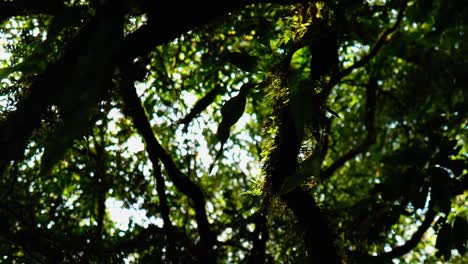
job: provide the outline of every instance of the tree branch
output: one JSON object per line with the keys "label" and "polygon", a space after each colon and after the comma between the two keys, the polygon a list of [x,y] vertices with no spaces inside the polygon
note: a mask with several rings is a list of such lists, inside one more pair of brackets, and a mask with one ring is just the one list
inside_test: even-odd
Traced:
{"label": "tree branch", "polygon": [[167,201],[167,197],[165,187],[165,182],[163,177],[162,177],[160,165],[158,161],[155,163],[152,161],[154,176],[156,180],[157,189],[160,206],[161,210],[161,214],[163,219],[165,235],[168,242],[167,248],[168,248],[167,252],[168,258],[171,262],[175,263],[175,258],[176,254],[175,247],[175,243],[173,233],[173,228],[172,224],[170,220],[169,211],[170,213],[169,207]]}
{"label": "tree branch", "polygon": [[[96,190],[95,195],[97,196],[96,200],[97,206],[97,228],[95,236],[98,241],[102,239],[102,235],[104,228],[104,220],[106,207],[105,203],[107,194],[109,188],[108,181],[106,175],[105,158],[106,154],[103,142],[94,142],[95,144],[96,155],[95,160],[95,186]],[[100,128],[102,131],[103,129],[101,126]]]}
{"label": "tree branch", "polygon": [[375,258],[382,258],[391,259],[402,256],[406,254],[416,247],[420,241],[427,230],[428,230],[437,214],[435,210],[431,207],[427,213],[425,218],[423,222],[418,229],[412,236],[404,245],[393,248],[391,251],[384,253]]}
{"label": "tree branch", "polygon": [[364,141],[359,145],[352,149],[336,160],[327,168],[321,171],[320,176],[321,180],[327,179],[332,176],[335,171],[340,168],[348,161],[367,150],[375,141],[376,137],[375,132],[375,123],[376,101],[376,96],[378,85],[377,81],[377,77],[371,76],[368,84],[366,88],[366,96],[365,119],[365,124],[367,131],[367,135]]}
{"label": "tree branch", "polygon": [[311,263],[341,263],[329,224],[325,216],[312,195],[303,189],[298,188],[282,196],[288,206],[293,212],[296,217],[301,224],[304,231],[304,238],[305,244],[308,250],[309,259],[311,260]]}
{"label": "tree branch", "polygon": [[147,24],[142,26],[137,30],[128,36],[125,42],[121,55],[123,61],[147,54],[157,46],[166,43],[187,32],[195,29],[206,24],[211,21],[229,13],[251,4],[270,3],[274,3],[283,5],[299,3],[309,1],[291,0],[279,0],[275,1],[255,0],[250,0],[246,1],[210,2],[169,1],[149,1],[145,8],[149,18]]}
{"label": "tree branch", "polygon": [[216,87],[206,93],[202,98],[198,100],[192,108],[189,113],[179,120],[178,119],[177,124],[182,124],[186,126],[184,127],[187,127],[189,123],[208,107],[209,105],[213,103],[216,97],[220,93],[223,88],[222,86],[218,85]]}
{"label": "tree branch", "polygon": [[[20,159],[29,139],[33,133],[41,124],[41,118],[48,107],[52,104],[63,85],[65,76],[73,75],[72,70],[80,53],[90,37],[94,32],[96,24],[104,17],[98,15],[78,33],[77,37],[71,42],[71,47],[64,49],[69,51],[56,63],[49,66],[45,73],[37,77],[30,88],[30,92],[18,105],[17,109],[9,114],[5,121],[0,122],[0,149],[0,169],[4,168],[10,160]],[[148,24],[141,27],[126,38],[123,43],[115,43],[116,52],[113,58],[118,61],[109,62],[109,65],[122,64],[135,58],[146,54],[157,46],[168,42],[188,31],[197,28],[215,18],[228,13],[249,4],[265,2],[274,2],[282,4],[298,3],[302,1],[236,1],[219,4],[208,3],[204,4],[183,2],[161,4],[153,1],[146,11],[151,15]],[[60,11],[63,5],[62,1],[54,0],[42,1],[38,4],[34,1],[19,0],[12,2],[0,2],[0,22],[3,17],[40,12],[51,13]],[[167,23],[178,19],[182,23]]]}
{"label": "tree branch", "polygon": [[376,41],[368,54],[352,65],[338,73],[335,79],[331,83],[333,85],[339,82],[343,78],[348,75],[354,70],[365,65],[376,56],[383,46],[390,41],[392,34],[394,34],[398,28],[402,21],[405,9],[406,9],[408,2],[407,0],[401,0],[400,9],[395,22],[392,27],[386,29],[381,33],[379,35]]}
{"label": "tree branch", "polygon": [[269,236],[268,232],[266,215],[267,213],[267,208],[264,206],[254,219],[255,226],[253,244],[247,263],[252,264],[260,264],[265,263],[266,251],[266,243],[268,240],[268,236]]}
{"label": "tree branch", "polygon": [[65,7],[63,1],[57,0],[44,0],[40,1],[20,0],[15,1],[4,1],[0,2],[0,22],[3,20],[13,16],[17,16],[37,14],[55,14],[63,8]]}
{"label": "tree branch", "polygon": [[[324,89],[318,94],[314,92],[309,96],[298,102],[294,106],[292,102],[284,103],[280,99],[277,103],[277,110],[278,130],[274,140],[274,147],[269,154],[265,169],[267,176],[267,185],[274,195],[280,193],[284,182],[287,178],[296,176],[298,172],[297,160],[304,136],[305,122],[297,122],[297,116],[293,115],[294,107],[303,107],[307,104],[312,104],[318,108],[317,114],[307,121],[307,125],[312,127],[312,130],[320,131],[324,123],[320,110],[321,106],[325,106],[325,101],[331,89]],[[333,235],[327,220],[314,198],[311,194],[299,186],[288,192],[281,194],[281,198],[291,210],[304,230],[304,240],[309,259],[313,263],[341,263],[338,248],[334,242]],[[310,65],[311,71],[309,82],[313,85],[312,90],[321,88],[319,84],[329,76],[335,76],[338,64],[338,56],[336,38],[336,33],[330,25],[330,20],[318,20],[307,34],[311,39],[310,47],[312,58]],[[287,79],[290,70],[281,68],[280,74],[285,90],[289,85]],[[319,143],[315,151],[323,151],[328,147],[328,142],[319,140],[320,136],[316,136]],[[285,56],[286,64],[289,68],[289,57]]]}
{"label": "tree branch", "polygon": [[[110,49],[108,55],[100,54],[96,54],[94,66],[100,65],[100,74],[94,74],[91,70],[84,75],[83,70],[76,66],[83,63],[83,54],[87,54],[89,49],[95,49],[94,45],[99,45],[102,43],[89,43],[91,39],[96,39],[98,35],[102,32],[109,21],[113,20],[118,14],[114,14],[107,10],[106,12],[98,15],[89,23],[81,29],[64,54],[58,61],[48,65],[46,71],[42,74],[34,78],[30,88],[29,86],[26,94],[19,103],[16,110],[9,113],[6,118],[0,122],[0,160],[0,168],[10,161],[22,159],[23,153],[28,141],[31,137],[33,133],[41,124],[41,120],[48,107],[55,103],[58,104],[65,98],[60,97],[66,88],[75,89],[73,85],[84,79],[91,81],[86,84],[91,84],[100,87],[105,87],[108,83],[114,65],[109,59],[116,56],[109,56]],[[120,44],[115,42],[115,47],[110,47],[113,51],[117,51]],[[80,70],[80,74],[76,73]]]}
{"label": "tree branch", "polygon": [[[292,211],[305,231],[303,237],[308,253],[308,255],[312,263],[322,263],[324,259],[329,263],[340,263],[340,257],[333,239],[333,235],[325,217],[311,194],[298,187],[280,196],[282,199]],[[297,130],[302,128],[297,128],[289,108],[287,105],[281,111],[279,118],[281,121],[275,140],[275,147],[270,154],[265,169],[267,175],[269,175],[267,182],[274,194],[277,194],[286,178],[287,177],[293,177],[297,172],[297,158],[302,140],[302,132]]]}
{"label": "tree branch", "polygon": [[[177,189],[187,196],[193,201],[200,238],[200,241],[202,249],[200,253],[205,263],[214,263],[216,258],[215,253],[212,247],[216,238],[212,232],[208,223],[205,205],[205,199],[201,188],[187,177],[176,165],[170,156],[159,143],[155,137],[148,119],[139,99],[131,78],[126,78],[121,82],[120,89],[121,95],[125,104],[124,112],[132,119],[136,128],[146,143],[146,150],[152,163],[156,165],[160,159],[167,172],[169,177],[173,182]],[[123,69],[124,76],[128,76],[129,70],[127,65],[127,69]]]}
{"label": "tree branch", "polygon": [[[391,251],[383,253],[377,256],[356,254],[357,259],[366,260],[377,262],[383,262],[386,260],[390,260],[394,258],[400,257],[410,252],[414,248],[415,248],[422,238],[425,233],[431,226],[434,219],[437,215],[437,212],[433,208],[433,202],[431,201],[427,212],[424,220],[417,230],[412,236],[404,245],[398,246],[392,249]],[[354,252],[350,255],[355,254]]]}

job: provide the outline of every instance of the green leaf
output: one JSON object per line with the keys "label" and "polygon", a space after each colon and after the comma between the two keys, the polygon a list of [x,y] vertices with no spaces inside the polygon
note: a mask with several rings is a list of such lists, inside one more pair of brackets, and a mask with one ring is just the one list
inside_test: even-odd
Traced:
{"label": "green leaf", "polygon": [[463,255],[467,252],[468,244],[468,222],[464,217],[460,216],[456,216],[453,225],[453,242],[454,246],[461,255]]}
{"label": "green leaf", "polygon": [[310,55],[311,57],[310,51],[308,46],[305,46],[295,51],[291,57],[290,66],[293,70],[297,70],[304,71],[310,64]]}
{"label": "green leaf", "polygon": [[224,144],[229,136],[231,127],[238,121],[243,114],[245,109],[246,103],[246,99],[249,88],[253,85],[249,84],[244,84],[241,88],[238,94],[230,99],[222,106],[221,110],[222,120],[217,130],[217,136],[221,143]]}
{"label": "green leaf", "polygon": [[279,192],[279,195],[283,195],[288,193],[298,187],[302,185],[308,178],[308,176],[302,173],[297,173],[295,174],[290,176],[286,178],[286,179],[282,185]]}
{"label": "green leaf", "polygon": [[333,116],[338,117],[336,118],[340,118],[339,114],[335,111],[331,109],[327,106],[325,106],[325,110]]}
{"label": "green leaf", "polygon": [[246,99],[249,89],[255,85],[247,83],[242,86],[238,94],[230,99],[222,106],[221,110],[222,120],[218,127],[216,134],[219,141],[221,145],[212,164],[209,169],[210,173],[211,172],[217,160],[220,158],[223,151],[225,142],[226,142],[230,135],[230,130],[233,125],[238,121],[243,114],[245,109],[246,103]]}

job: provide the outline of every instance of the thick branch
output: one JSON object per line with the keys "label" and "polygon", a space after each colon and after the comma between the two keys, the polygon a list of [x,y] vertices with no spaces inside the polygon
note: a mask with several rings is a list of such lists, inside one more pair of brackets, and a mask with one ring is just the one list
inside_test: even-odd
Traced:
{"label": "thick branch", "polygon": [[0,21],[13,16],[17,16],[37,14],[55,14],[64,7],[63,1],[57,0],[44,0],[40,1],[20,0],[14,1],[4,1],[0,2]]}
{"label": "thick branch", "polygon": [[[74,84],[84,79],[89,80],[94,85],[98,87],[105,87],[112,71],[113,63],[109,62],[109,58],[114,57],[107,54],[96,54],[96,60],[95,65],[100,65],[101,73],[88,72],[86,76],[82,75],[82,70],[77,67],[80,63],[83,63],[83,54],[87,54],[89,49],[94,49],[102,43],[95,43],[89,44],[90,40],[96,39],[98,34],[104,31],[104,27],[119,14],[113,14],[114,10],[110,10],[98,15],[80,31],[61,58],[56,62],[49,65],[44,73],[36,77],[33,82],[24,98],[18,103],[17,110],[8,113],[7,118],[0,123],[0,161],[0,168],[10,161],[21,159],[25,148],[34,131],[40,126],[42,118],[48,107],[55,103],[59,104],[63,98],[59,98],[66,86],[75,89]],[[113,47],[109,47],[110,51],[115,51]],[[80,69],[80,75],[76,72]],[[116,42],[116,46],[121,45]]]}
{"label": "thick branch", "polygon": [[[16,111],[9,113],[6,120],[0,123],[0,147],[2,150],[0,153],[0,165],[8,164],[8,161],[21,159],[28,140],[31,136],[34,130],[40,126],[42,116],[53,99],[46,94],[52,93],[54,89],[52,85],[52,77],[56,72],[57,67],[51,67],[45,76],[38,77],[35,81],[35,84],[30,88],[30,92],[19,103]],[[61,82],[60,75],[57,74],[56,85]]]}
{"label": "thick branch", "polygon": [[258,214],[255,218],[254,222],[255,224],[254,236],[252,249],[250,251],[250,255],[247,263],[252,264],[260,264],[265,263],[266,251],[266,243],[268,239],[268,235],[267,220],[266,218],[267,210],[265,206]]}
{"label": "thick branch", "polygon": [[[0,150],[0,169],[5,167],[8,162],[12,160],[20,159],[28,141],[34,131],[40,126],[41,118],[48,107],[52,104],[63,85],[64,76],[77,75],[72,73],[76,60],[83,48],[94,32],[95,27],[102,18],[98,16],[84,28],[71,43],[71,47],[64,48],[69,51],[56,63],[48,68],[46,72],[37,78],[29,89],[31,93],[18,104],[17,110],[9,114],[5,121],[0,122]],[[111,48],[116,50],[114,58],[120,62],[131,61],[136,57],[147,54],[157,46],[168,42],[186,32],[202,25],[215,18],[252,3],[271,2],[286,4],[296,3],[302,1],[234,1],[224,4],[179,2],[170,4],[159,2],[151,3],[147,11],[151,16],[148,24],[141,27],[127,37],[123,44],[117,43]],[[0,20],[10,16],[35,13],[52,13],[60,11],[63,5],[62,1],[49,0],[40,2],[23,0],[0,3]],[[108,64],[113,65],[114,61]]]}
{"label": "thick branch", "polygon": [[[303,239],[306,245],[309,257],[312,263],[323,263],[323,260],[327,260],[327,263],[340,263],[340,259],[337,248],[333,242],[333,236],[326,219],[317,204],[313,196],[299,187],[281,196],[283,200],[292,211],[305,231]],[[297,157],[302,139],[302,132],[298,131],[288,108],[281,109],[280,118],[281,122],[278,133],[275,140],[275,148],[270,155],[266,168],[266,173],[271,176],[268,179],[274,193],[279,190],[286,177],[290,177],[295,175],[297,167]]]}
{"label": "thick branch", "polygon": [[155,137],[150,124],[136,92],[132,79],[124,79],[121,84],[121,94],[125,104],[125,113],[132,118],[135,126],[143,138],[146,144],[146,150],[152,163],[156,165],[160,159],[167,172],[169,177],[173,182],[177,189],[190,198],[193,202],[200,236],[200,240],[202,248],[201,256],[206,261],[211,263],[215,261],[215,255],[212,246],[214,242],[215,238],[210,229],[205,208],[205,199],[202,191],[200,187],[188,178],[188,176],[181,172],[174,162],[171,157],[160,144]]}
{"label": "thick branch", "polygon": [[316,202],[313,196],[306,191],[298,188],[282,196],[288,206],[302,225],[304,232],[304,239],[309,255],[310,263],[341,263],[329,224],[323,213]]}
{"label": "thick branch", "polygon": [[[269,177],[267,182],[271,187],[272,192],[276,195],[287,178],[296,176],[298,167],[297,161],[304,134],[304,122],[297,122],[297,116],[293,115],[293,107],[305,107],[306,103],[315,105],[313,120],[307,120],[309,126],[316,131],[320,131],[321,127],[325,124],[321,115],[320,108],[325,105],[330,89],[323,89],[318,95],[313,91],[309,97],[294,103],[303,105],[294,105],[278,101],[279,108],[277,112],[279,125],[278,131],[275,137],[274,148],[270,154],[265,169],[266,173]],[[340,257],[333,238],[333,234],[323,213],[318,206],[314,198],[311,194],[300,187],[281,195],[282,200],[286,203],[304,229],[304,240],[309,258],[312,263],[340,263]],[[322,81],[328,76],[334,76],[337,70],[338,56],[336,38],[336,33],[330,26],[330,21],[318,20],[308,34],[311,39],[310,48],[312,54],[310,82],[313,86],[311,91],[320,90]],[[327,148],[328,142],[319,141],[315,151],[322,151]],[[282,78],[284,83],[287,78]],[[289,84],[285,83],[285,89]]]}
{"label": "thick branch", "polygon": [[152,50],[157,46],[168,42],[181,35],[191,30],[193,30],[215,19],[246,6],[251,4],[270,3],[285,4],[283,5],[307,2],[307,1],[292,0],[288,1],[284,0],[270,1],[260,0],[247,0],[249,1],[203,2],[179,1],[145,1],[149,3],[145,7],[149,17],[148,24],[141,27],[133,33],[129,35],[125,43],[125,46],[121,54],[123,60],[134,58],[146,54]]}

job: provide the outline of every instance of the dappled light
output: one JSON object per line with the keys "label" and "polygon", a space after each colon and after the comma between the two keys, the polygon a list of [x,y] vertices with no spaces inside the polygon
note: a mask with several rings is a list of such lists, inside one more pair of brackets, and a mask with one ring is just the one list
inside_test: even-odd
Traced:
{"label": "dappled light", "polygon": [[212,3],[129,0],[102,1],[88,0],[0,1],[0,263],[248,263],[466,263],[468,245],[468,93],[468,52],[467,48],[468,8],[463,1],[422,0],[312,1],[222,1]]}

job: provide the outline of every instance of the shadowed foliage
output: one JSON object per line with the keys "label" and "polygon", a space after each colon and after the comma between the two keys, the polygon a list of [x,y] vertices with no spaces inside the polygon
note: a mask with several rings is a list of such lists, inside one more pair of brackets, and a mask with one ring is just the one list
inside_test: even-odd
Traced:
{"label": "shadowed foliage", "polygon": [[0,1],[0,263],[429,263],[464,263],[468,244],[468,175],[468,51],[467,47],[468,8],[463,1],[422,0],[314,1],[233,1],[205,3],[194,1],[67,0]]}

